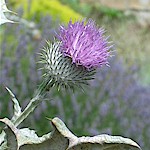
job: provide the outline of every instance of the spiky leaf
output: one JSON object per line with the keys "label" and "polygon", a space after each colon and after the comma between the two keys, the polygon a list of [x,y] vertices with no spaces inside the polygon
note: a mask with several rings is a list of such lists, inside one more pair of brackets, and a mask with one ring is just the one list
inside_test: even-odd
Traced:
{"label": "spiky leaf", "polygon": [[14,23],[14,22],[10,20],[6,17],[5,13],[10,12],[12,13],[12,11],[8,10],[7,6],[6,5],[5,0],[0,0],[0,25],[1,25],[8,22],[10,23]]}
{"label": "spiky leaf", "polygon": [[[0,121],[5,123],[5,124],[9,127],[5,129],[7,142],[7,146],[11,149],[26,150],[54,150],[75,150],[73,149],[79,150],[83,149],[90,150],[138,150],[141,148],[135,142],[130,139],[121,137],[120,136],[100,135],[92,137],[79,137],[79,138],[72,133],[70,131],[66,126],[59,118],[55,118],[51,120],[51,122],[53,126],[53,131],[41,137],[38,137],[35,133],[35,131],[27,129],[17,129],[14,125],[9,119],[5,118],[6,119],[0,119]],[[0,148],[2,148],[1,145]]]}
{"label": "spiky leaf", "polygon": [[14,104],[13,107],[14,105],[14,114],[12,118],[12,121],[16,120],[19,116],[21,113],[21,108],[18,101],[15,96],[11,91],[10,89],[6,87],[6,89],[9,93]]}

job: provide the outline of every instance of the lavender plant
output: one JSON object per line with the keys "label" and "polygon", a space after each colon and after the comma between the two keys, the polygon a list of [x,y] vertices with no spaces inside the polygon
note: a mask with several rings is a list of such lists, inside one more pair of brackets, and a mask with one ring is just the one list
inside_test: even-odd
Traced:
{"label": "lavender plant", "polygon": [[[17,126],[28,117],[28,116],[42,101],[44,97],[46,92],[56,85],[60,88],[62,87],[60,86],[71,87],[77,86],[88,83],[85,81],[92,79],[96,69],[109,62],[107,60],[110,55],[110,50],[112,46],[109,46],[108,39],[103,36],[103,30],[96,27],[94,21],[88,21],[87,23],[78,21],[74,23],[70,22],[67,28],[61,26],[61,33],[59,37],[62,41],[53,41],[55,42],[50,44],[48,41],[48,46],[45,48],[43,48],[43,52],[41,55],[41,62],[44,63],[45,75],[42,83],[36,91],[34,96],[29,103],[26,108],[22,111],[17,99],[16,99],[14,94],[7,88],[6,88],[11,96],[12,100],[14,104],[14,114],[11,120],[5,118],[0,120],[8,126],[1,132],[0,137],[1,149],[41,149],[69,149],[67,150],[76,149],[114,149],[140,149],[140,147],[133,141],[129,139],[117,136],[101,135],[93,137],[82,137],[78,138],[69,131],[61,120],[57,118],[52,119],[51,121],[54,128],[54,131],[39,138],[35,133],[35,131],[32,131],[27,128],[22,129],[18,129]],[[69,37],[67,41],[66,40],[67,37]]]}

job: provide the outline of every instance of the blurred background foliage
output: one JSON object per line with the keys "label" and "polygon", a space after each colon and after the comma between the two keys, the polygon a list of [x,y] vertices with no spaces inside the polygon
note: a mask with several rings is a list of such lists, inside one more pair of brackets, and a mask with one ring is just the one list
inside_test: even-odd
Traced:
{"label": "blurred background foliage", "polygon": [[22,7],[23,9],[23,17],[27,19],[33,19],[33,17],[36,21],[40,21],[40,18],[45,15],[51,15],[51,17],[55,20],[59,20],[63,22],[67,22],[71,19],[70,18],[73,20],[79,18],[77,19],[81,19],[83,17],[77,12],[76,12],[68,6],[61,3],[60,1],[56,0],[32,0],[29,2],[26,1],[28,0],[12,0],[12,4],[13,4],[15,8],[19,8]]}
{"label": "blurred background foliage", "polygon": [[150,62],[149,58],[150,52],[150,46],[149,42],[150,36],[150,26],[143,27],[141,25],[133,14],[127,15],[124,10],[114,8],[110,8],[92,0],[87,1],[73,0],[7,0],[7,4],[10,9],[18,13],[16,17],[13,15],[9,17],[21,23],[15,24],[5,24],[0,29],[0,52],[1,56],[0,61],[0,118],[5,117],[11,117],[13,111],[12,104],[10,97],[5,88],[5,86],[9,87],[14,93],[23,107],[25,107],[34,94],[35,90],[42,80],[42,71],[37,69],[41,67],[37,63],[39,59],[38,53],[45,44],[45,40],[49,40],[53,41],[59,25],[61,23],[66,24],[70,19],[75,20],[83,18],[91,18],[95,20],[98,25],[103,27],[107,30],[106,34],[111,36],[112,41],[114,41],[116,49],[115,56],[110,59],[110,68],[105,66],[100,69],[96,75],[96,79],[90,82],[90,86],[85,88],[85,92],[83,93],[79,90],[74,91],[76,92],[62,90],[58,92],[55,88],[51,90],[47,97],[35,111],[32,116],[31,114],[20,126],[29,127],[35,129],[40,136],[52,129],[46,117],[52,118],[56,116],[60,117],[76,135],[94,135],[104,133],[115,135],[120,135],[132,138],[141,145],[142,149],[146,150],[150,150],[150,144],[149,142],[150,136]]}

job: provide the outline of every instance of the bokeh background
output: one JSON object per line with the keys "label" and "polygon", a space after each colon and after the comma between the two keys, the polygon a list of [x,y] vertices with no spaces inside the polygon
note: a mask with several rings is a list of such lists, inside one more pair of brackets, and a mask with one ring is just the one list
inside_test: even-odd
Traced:
{"label": "bokeh background", "polygon": [[13,113],[13,107],[8,93],[5,88],[5,86],[9,87],[16,96],[23,108],[25,107],[34,94],[34,92],[42,80],[42,71],[37,69],[40,67],[37,63],[39,59],[38,53],[45,44],[45,40],[53,40],[60,24],[66,24],[70,19],[75,20],[86,18],[90,18],[94,19],[99,27],[103,27],[107,30],[106,35],[110,35],[111,40],[115,43],[116,52],[114,52],[115,56],[110,59],[110,67],[105,66],[98,70],[95,80],[91,81],[89,87],[86,87],[84,93],[77,89],[74,93],[70,91],[52,89],[47,96],[47,99],[43,101],[39,107],[22,123],[20,127],[28,127],[37,131],[39,136],[50,131],[52,127],[46,118],[60,117],[75,134],[79,136],[84,135],[95,135],[104,133],[114,135],[120,135],[133,139],[140,144],[143,150],[150,150],[150,0],[63,0],[6,0],[8,8],[16,12],[17,15],[13,14],[7,17],[20,23],[12,24],[5,24],[0,27],[0,118],[7,117],[11,118]]}

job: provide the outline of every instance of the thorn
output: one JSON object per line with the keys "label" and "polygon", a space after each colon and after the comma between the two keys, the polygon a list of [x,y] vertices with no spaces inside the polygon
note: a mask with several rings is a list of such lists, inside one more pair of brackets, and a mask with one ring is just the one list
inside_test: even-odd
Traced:
{"label": "thorn", "polygon": [[45,117],[46,119],[52,121],[52,118]]}

